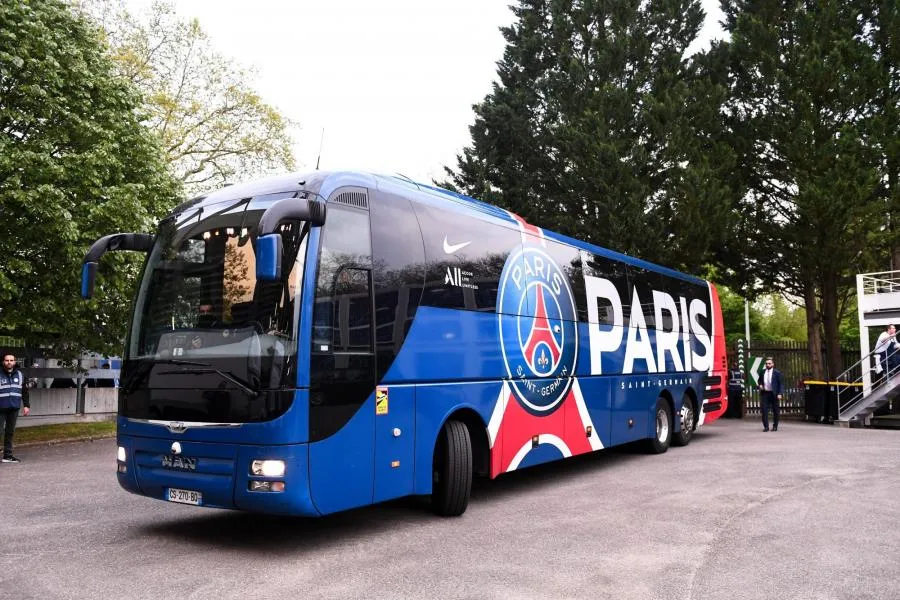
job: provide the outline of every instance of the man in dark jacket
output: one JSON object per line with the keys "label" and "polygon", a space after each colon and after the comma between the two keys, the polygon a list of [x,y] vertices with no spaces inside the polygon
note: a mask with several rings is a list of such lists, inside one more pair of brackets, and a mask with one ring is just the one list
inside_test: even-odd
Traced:
{"label": "man in dark jacket", "polygon": [[24,406],[23,413],[26,417],[30,412],[27,381],[21,371],[16,368],[16,357],[11,354],[4,354],[3,359],[2,370],[0,370],[0,426],[3,430],[4,436],[2,463],[16,463],[20,462],[13,454],[13,436],[19,410]]}
{"label": "man in dark jacket", "polygon": [[769,425],[768,414],[770,407],[774,415],[773,432],[778,430],[780,410],[780,402],[782,398],[782,383],[780,371],[774,368],[774,362],[771,357],[767,357],[765,363],[765,369],[760,377],[759,382],[760,396],[761,400],[763,431],[769,431]]}

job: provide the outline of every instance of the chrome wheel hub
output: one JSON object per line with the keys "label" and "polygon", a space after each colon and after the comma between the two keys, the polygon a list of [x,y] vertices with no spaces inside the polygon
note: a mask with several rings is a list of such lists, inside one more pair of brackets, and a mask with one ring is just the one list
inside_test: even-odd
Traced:
{"label": "chrome wheel hub", "polygon": [[690,433],[693,428],[694,414],[690,402],[685,401],[681,410],[681,432],[685,434]]}
{"label": "chrome wheel hub", "polygon": [[669,421],[665,410],[658,410],[656,417],[656,426],[657,438],[660,443],[664,443],[668,437],[669,433]]}

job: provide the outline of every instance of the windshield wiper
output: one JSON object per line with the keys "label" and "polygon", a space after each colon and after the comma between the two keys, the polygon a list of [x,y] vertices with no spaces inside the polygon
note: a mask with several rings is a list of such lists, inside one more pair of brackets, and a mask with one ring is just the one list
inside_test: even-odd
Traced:
{"label": "windshield wiper", "polygon": [[173,359],[152,359],[140,363],[135,372],[128,379],[123,387],[125,393],[130,393],[135,390],[138,386],[149,374],[155,365],[160,364],[182,365],[189,366],[210,367],[210,363]]}
{"label": "windshield wiper", "polygon": [[159,364],[164,364],[181,365],[190,366],[211,367],[210,363],[194,361],[190,361],[178,359],[155,359],[150,361],[152,365]]}
{"label": "windshield wiper", "polygon": [[186,369],[175,371],[168,371],[160,372],[159,375],[182,374],[194,374],[198,375],[215,373],[224,379],[234,384],[254,399],[259,395],[259,391],[251,387],[249,383],[241,379],[229,372],[213,368],[207,363],[188,361],[182,361],[174,359],[167,359],[156,362],[161,363],[181,365],[195,365],[209,368]]}

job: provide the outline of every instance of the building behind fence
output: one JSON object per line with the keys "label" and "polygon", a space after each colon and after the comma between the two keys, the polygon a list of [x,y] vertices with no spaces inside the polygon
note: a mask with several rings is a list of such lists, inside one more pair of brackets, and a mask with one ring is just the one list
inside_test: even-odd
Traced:
{"label": "building behind fence", "polygon": [[29,418],[20,418],[17,423],[18,427],[51,423],[104,419],[113,417],[117,411],[120,359],[88,354],[82,357],[77,369],[69,369],[57,359],[48,357],[40,350],[25,347],[21,340],[10,336],[0,336],[0,351],[16,355],[23,374],[31,383],[29,394],[31,409]]}

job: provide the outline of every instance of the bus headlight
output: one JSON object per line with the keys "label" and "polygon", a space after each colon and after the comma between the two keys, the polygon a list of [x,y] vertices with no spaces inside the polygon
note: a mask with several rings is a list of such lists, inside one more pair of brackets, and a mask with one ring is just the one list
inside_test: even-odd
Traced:
{"label": "bus headlight", "polygon": [[117,461],[122,463],[126,462],[126,451],[124,447],[120,446],[118,446],[117,451]]}
{"label": "bus headlight", "polygon": [[254,460],[251,464],[251,474],[255,476],[276,477],[282,477],[285,472],[285,463],[281,460]]}

